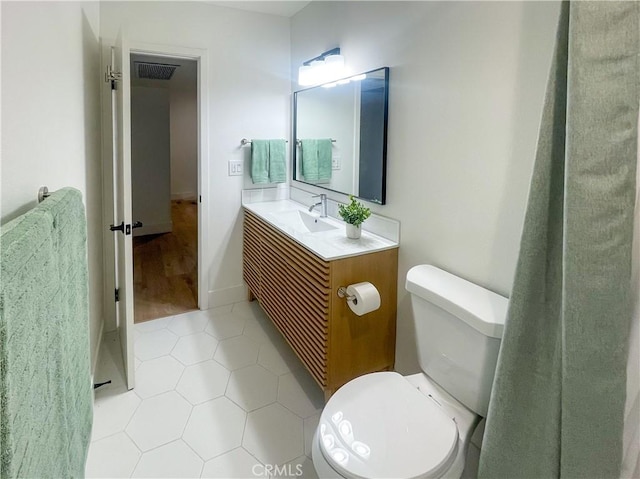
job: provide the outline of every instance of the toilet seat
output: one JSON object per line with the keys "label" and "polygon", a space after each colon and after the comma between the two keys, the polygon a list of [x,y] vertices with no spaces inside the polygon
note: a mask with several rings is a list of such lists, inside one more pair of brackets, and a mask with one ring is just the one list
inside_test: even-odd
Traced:
{"label": "toilet seat", "polygon": [[458,430],[456,424],[433,399],[421,393],[402,376],[394,372],[371,373],[354,379],[338,390],[327,403],[320,419],[318,430],[318,445],[323,456],[332,468],[344,477],[361,479],[376,478],[402,478],[439,477],[450,467],[456,456],[458,445]]}

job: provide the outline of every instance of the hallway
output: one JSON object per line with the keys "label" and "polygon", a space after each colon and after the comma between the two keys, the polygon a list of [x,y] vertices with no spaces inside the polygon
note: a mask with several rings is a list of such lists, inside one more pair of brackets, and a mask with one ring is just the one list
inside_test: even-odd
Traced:
{"label": "hallway", "polygon": [[136,323],[178,314],[197,309],[197,282],[198,248],[197,243],[198,229],[197,225],[198,209],[196,200],[175,200],[170,203],[173,226],[173,231],[169,233],[142,236],[133,238],[134,252],[134,307]]}

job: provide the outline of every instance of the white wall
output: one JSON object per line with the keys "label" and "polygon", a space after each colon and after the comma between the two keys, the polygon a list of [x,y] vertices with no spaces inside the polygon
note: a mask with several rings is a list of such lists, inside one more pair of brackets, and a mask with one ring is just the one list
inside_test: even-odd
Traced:
{"label": "white wall", "polygon": [[[171,193],[172,199],[195,199],[198,191],[197,183],[198,129],[197,114],[197,86],[196,73],[194,73],[192,82],[175,85],[170,81],[170,126],[171,148]],[[196,71],[196,65],[192,68]]]}
{"label": "white wall", "polygon": [[313,2],[291,19],[292,72],[304,61],[339,45],[353,74],[384,66],[390,66],[387,206],[372,205],[373,211],[402,221],[399,263],[399,307],[396,369],[405,373],[418,370],[410,307],[404,287],[405,274],[411,266],[428,262],[504,295],[509,295],[516,262],[548,71],[550,65],[559,8],[555,2]]}
{"label": "white wall", "polygon": [[91,349],[95,353],[102,326],[102,208],[101,162],[100,153],[100,125],[99,8],[96,2],[1,2],[2,133],[1,160],[2,174],[1,219],[4,223],[35,206],[38,187],[45,185],[52,191],[65,186],[75,187],[83,193],[87,212],[88,236]]}
{"label": "white wall", "polygon": [[242,236],[241,189],[245,183],[251,184],[248,174],[248,165],[245,165],[245,176],[229,177],[227,162],[232,159],[243,160],[249,148],[240,149],[240,138],[289,138],[290,134],[290,34],[288,18],[249,12],[197,2],[101,2],[100,7],[101,35],[106,39],[114,39],[119,25],[126,24],[131,44],[142,43],[160,45],[169,45],[207,50],[209,84],[207,88],[208,102],[203,113],[208,116],[208,148],[202,156],[209,167],[208,187],[211,195],[202,199],[209,205],[210,213],[203,226],[209,232],[205,269],[208,276],[209,307],[244,299],[246,290],[242,280],[241,269]]}
{"label": "white wall", "polygon": [[131,167],[132,189],[132,220],[142,222],[143,226],[133,231],[134,236],[138,236],[168,232],[172,230],[171,203],[171,183],[169,92],[166,88],[131,86]]}
{"label": "white wall", "polygon": [[[167,89],[169,96],[170,133],[171,195],[172,199],[195,199],[198,191],[198,170],[198,131],[197,92],[198,65],[196,60],[182,58],[135,54],[131,57],[131,87],[149,87]],[[155,80],[138,78],[135,72],[135,61],[163,63],[167,63],[178,66],[170,80]]]}

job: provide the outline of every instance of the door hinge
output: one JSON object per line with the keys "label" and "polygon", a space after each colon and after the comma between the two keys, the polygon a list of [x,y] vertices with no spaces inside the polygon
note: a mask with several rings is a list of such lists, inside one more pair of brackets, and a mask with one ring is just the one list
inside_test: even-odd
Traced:
{"label": "door hinge", "polygon": [[107,70],[105,73],[105,82],[110,83],[111,83],[111,87],[113,90],[117,89],[116,86],[116,82],[121,81],[122,79],[122,74],[121,72],[117,72],[113,70],[111,65],[107,65]]}
{"label": "door hinge", "polygon": [[199,202],[202,203],[202,197],[203,196],[199,195]]}
{"label": "door hinge", "polygon": [[117,288],[114,290],[114,294],[115,302],[119,302],[120,298],[119,292],[119,288]]}

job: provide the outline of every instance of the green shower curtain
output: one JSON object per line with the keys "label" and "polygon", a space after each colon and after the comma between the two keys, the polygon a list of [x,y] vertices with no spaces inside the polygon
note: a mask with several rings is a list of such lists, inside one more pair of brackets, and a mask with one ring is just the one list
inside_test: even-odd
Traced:
{"label": "green shower curtain", "polygon": [[544,478],[618,478],[622,453],[622,436],[628,342],[631,316],[630,292],[632,232],[634,208],[640,70],[639,66],[640,2],[584,2],[563,2],[556,44],[549,80],[519,257],[493,389],[480,460],[479,478]]}

